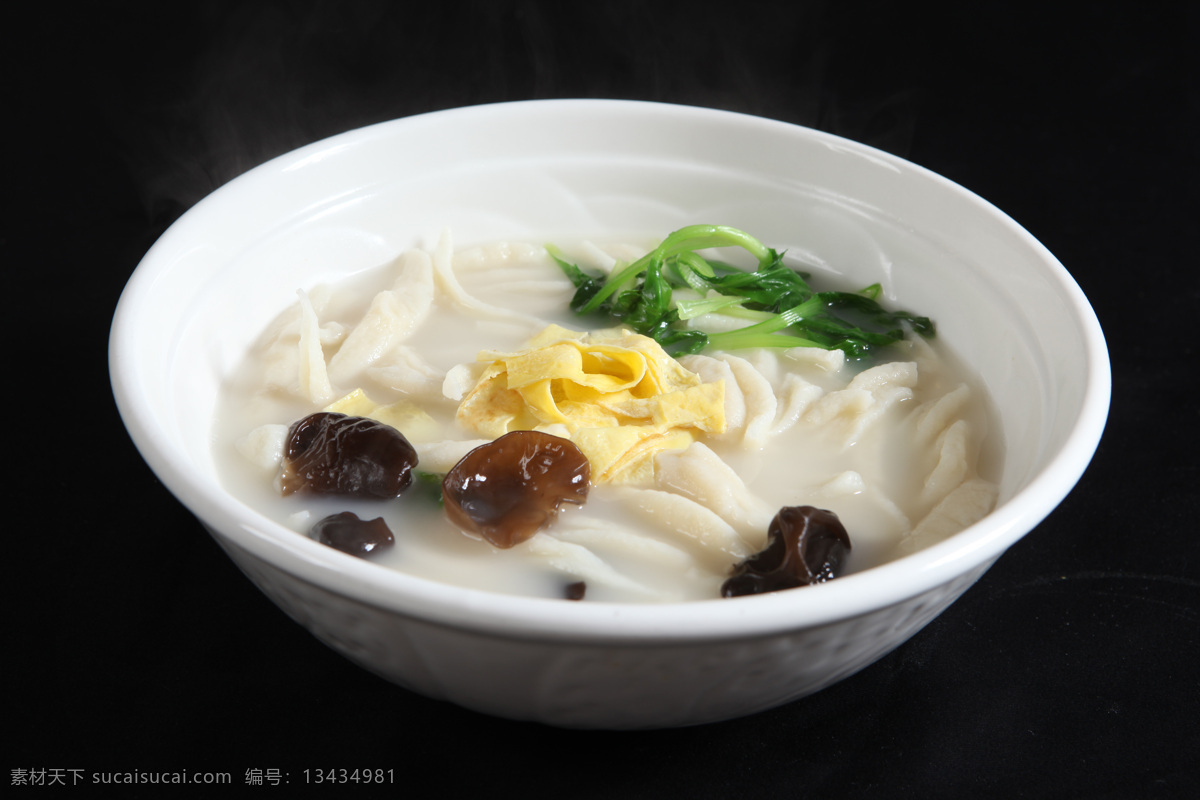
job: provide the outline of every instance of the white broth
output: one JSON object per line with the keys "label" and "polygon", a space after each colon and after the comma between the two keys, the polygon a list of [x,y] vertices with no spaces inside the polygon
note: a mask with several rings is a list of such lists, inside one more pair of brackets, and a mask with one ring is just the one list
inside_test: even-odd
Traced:
{"label": "white broth", "polygon": [[[460,401],[482,368],[480,351],[517,352],[550,324],[581,331],[584,323],[567,308],[575,289],[540,245],[505,243],[453,252],[446,236],[432,252],[410,251],[390,263],[331,286],[305,288],[296,304],[279,315],[222,390],[215,433],[218,464],[230,493],[303,536],[324,516],[350,510],[365,520],[382,516],[395,535],[395,545],[368,558],[383,567],[457,585],[513,594],[563,598],[566,586],[583,581],[588,601],[667,602],[716,597],[732,566],[765,545],[767,525],[782,506],[812,505],[836,512],[854,543],[843,572],[859,572],[940,540],[981,518],[993,506],[1000,455],[994,449],[986,398],[940,343],[913,336],[894,348],[895,362],[869,366],[843,361],[838,351],[766,348],[680,357],[679,363],[708,383],[723,381],[725,432],[697,434],[687,449],[658,451],[649,480],[593,485],[584,506],[564,506],[554,524],[514,548],[499,549],[454,527],[433,499],[435,484],[418,480],[397,500],[381,501],[298,494],[282,497],[277,484],[280,448],[287,425],[360,389],[378,407],[403,407],[413,425],[400,428],[419,452],[418,472],[443,473],[482,438],[456,418]],[[630,261],[647,252],[645,246],[581,244],[563,250],[585,268],[610,270],[615,260]]]}

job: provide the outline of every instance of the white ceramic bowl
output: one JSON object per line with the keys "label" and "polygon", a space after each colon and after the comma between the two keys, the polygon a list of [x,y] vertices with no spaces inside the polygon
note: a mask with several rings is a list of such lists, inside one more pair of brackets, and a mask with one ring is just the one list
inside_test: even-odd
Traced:
{"label": "white ceramic bowl", "polygon": [[[574,727],[634,728],[688,725],[736,717],[797,699],[858,671],[906,640],[957,598],[1012,544],[1041,521],[1073,487],[1095,451],[1109,408],[1110,372],[1102,333],[1088,303],[1065,269],[1033,237],[991,205],[953,183],[893,156],[830,135],[765,119],[690,107],[614,101],[539,101],[449,110],[376,125],[313,144],[254,169],[213,193],[177,221],[145,256],[120,299],[110,341],[114,393],[130,435],[161,480],[199,518],[244,572],[286,612],[348,658],[409,689],[491,714]],[[978,371],[999,412],[1006,452],[997,510],[960,534],[911,556],[810,589],[734,599],[657,606],[578,603],[495,595],[414,578],[338,553],[268,520],[224,492],[215,470],[210,430],[219,384],[269,319],[294,298],[294,289],[382,263],[409,246],[430,242],[449,225],[458,244],[499,239],[662,234],[693,221],[734,225],[820,264],[853,265],[856,281],[880,280],[891,295],[937,319],[940,336]]]}

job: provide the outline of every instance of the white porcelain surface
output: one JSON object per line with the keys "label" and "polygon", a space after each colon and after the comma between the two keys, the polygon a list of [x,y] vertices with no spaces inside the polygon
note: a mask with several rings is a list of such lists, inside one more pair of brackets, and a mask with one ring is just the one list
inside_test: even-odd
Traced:
{"label": "white porcelain surface", "polygon": [[[704,109],[612,101],[543,101],[458,109],[385,123],[331,138],[273,160],[229,183],[185,214],[153,247],[128,283],[114,319],[110,348],[113,387],[124,421],[146,461],[264,592],[329,645],[400,685],[486,712],[568,726],[625,728],[692,724],[747,714],[810,693],[854,672],[903,642],[963,592],[1004,550],[1043,519],[1075,484],[1093,454],[1107,415],[1111,377],[1102,334],[1088,303],[1062,265],[1017,224],[977,196],[915,165],[846,140],[779,122]],[[851,264],[855,282],[881,281],[888,295],[937,319],[940,336],[980,374],[1000,414],[1006,452],[998,508],[984,520],[943,543],[898,561],[810,589],[746,598],[664,606],[582,604],[492,595],[419,580],[337,553],[281,527],[234,500],[220,487],[209,443],[218,385],[267,321],[294,298],[294,289],[378,265],[410,245],[431,244],[447,225],[459,245],[496,239],[654,236],[695,221],[743,226],[768,243],[835,271]]]}

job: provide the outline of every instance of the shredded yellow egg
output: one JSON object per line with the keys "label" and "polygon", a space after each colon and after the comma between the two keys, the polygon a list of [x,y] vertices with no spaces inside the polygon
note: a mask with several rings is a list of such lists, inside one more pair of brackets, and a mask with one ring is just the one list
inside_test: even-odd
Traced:
{"label": "shredded yellow egg", "polygon": [[664,449],[686,449],[698,432],[719,433],[725,430],[723,381],[707,383],[673,359],[653,339],[621,328],[584,333],[552,325],[531,340],[526,349],[513,353],[482,351],[477,360],[487,365],[473,389],[465,395],[456,413],[459,423],[491,439],[514,430],[539,430],[569,437],[590,460],[593,483],[645,483],[653,479],[654,455]]}

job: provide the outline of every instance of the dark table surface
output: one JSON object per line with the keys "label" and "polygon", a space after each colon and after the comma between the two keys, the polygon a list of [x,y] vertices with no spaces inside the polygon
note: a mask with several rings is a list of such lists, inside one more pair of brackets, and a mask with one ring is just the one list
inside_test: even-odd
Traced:
{"label": "dark table surface", "polygon": [[[1197,450],[1197,266],[1195,13],[1181,4],[1091,2],[1054,15],[1041,4],[797,3],[445,3],[184,3],[60,13],[44,5],[39,23],[5,27],[9,211],[1,244],[17,313],[5,327],[21,373],[8,381],[18,442],[5,456],[18,476],[8,538],[4,723],[18,744],[3,748],[11,782],[60,777],[79,786],[106,772],[222,771],[244,786],[250,770],[277,770],[297,787],[306,769],[393,769],[400,788],[565,797],[781,796],[848,797],[1182,797],[1200,777],[1200,564]],[[243,170],[297,146],[364,124],[457,105],[552,96],[629,98],[718,107],[804,124],[882,148],[947,176],[1002,208],[1056,253],[1092,301],[1109,340],[1113,369],[1112,415],[1094,461],[1068,499],[934,623],[878,663],[822,693],[752,717],[690,729],[627,733],[563,731],[489,718],[395,689],[326,649],[261,596],[148,470],[124,434],[107,385],[106,334],[119,292],[145,250],[187,207]],[[129,786],[123,796],[160,796],[148,786]]]}

